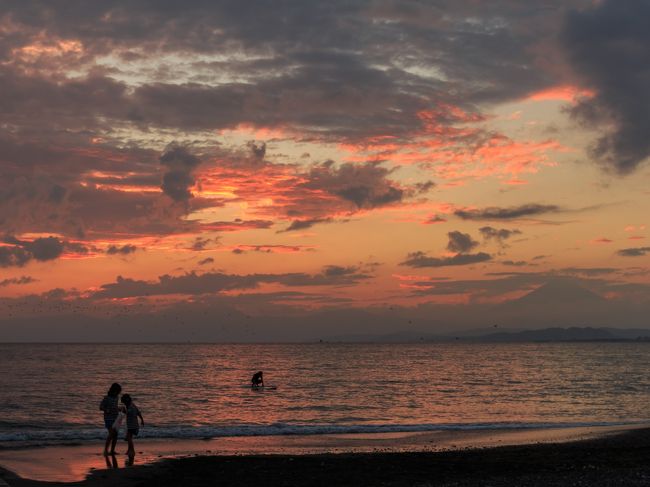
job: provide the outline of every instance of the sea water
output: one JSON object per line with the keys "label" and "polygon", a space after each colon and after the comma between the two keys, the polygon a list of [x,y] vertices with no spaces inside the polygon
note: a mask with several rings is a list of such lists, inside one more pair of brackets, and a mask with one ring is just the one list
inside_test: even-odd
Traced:
{"label": "sea water", "polygon": [[[228,436],[429,431],[448,429],[515,428],[621,424],[650,421],[650,343],[448,344],[323,344],[0,344],[0,446],[66,443],[102,439],[105,435],[99,403],[112,382],[119,382],[140,408],[146,421],[140,437],[157,438],[206,438]],[[248,382],[255,371],[263,370],[266,383],[278,389],[252,390]]]}

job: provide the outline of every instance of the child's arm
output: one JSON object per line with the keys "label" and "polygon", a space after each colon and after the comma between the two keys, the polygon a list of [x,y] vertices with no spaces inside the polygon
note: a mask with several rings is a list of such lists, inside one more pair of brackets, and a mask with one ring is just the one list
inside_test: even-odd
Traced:
{"label": "child's arm", "polygon": [[105,411],[106,407],[106,398],[103,398],[99,406],[99,410],[104,411]]}
{"label": "child's arm", "polygon": [[138,410],[138,415],[141,421],[141,426],[144,426],[144,420],[142,415],[139,409]]}

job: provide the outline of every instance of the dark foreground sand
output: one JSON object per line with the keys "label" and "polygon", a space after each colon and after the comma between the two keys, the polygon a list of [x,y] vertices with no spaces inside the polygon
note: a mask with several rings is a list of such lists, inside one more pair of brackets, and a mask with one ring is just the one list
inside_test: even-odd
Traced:
{"label": "dark foreground sand", "polygon": [[171,459],[151,465],[137,466],[126,469],[96,471],[84,481],[72,484],[43,482],[22,479],[6,471],[0,471],[0,476],[12,487],[80,486],[89,487],[120,486],[272,486],[535,486],[650,486],[650,429],[639,429],[599,438],[566,443],[554,443],[434,452],[391,452],[296,455],[198,456],[189,458]]}

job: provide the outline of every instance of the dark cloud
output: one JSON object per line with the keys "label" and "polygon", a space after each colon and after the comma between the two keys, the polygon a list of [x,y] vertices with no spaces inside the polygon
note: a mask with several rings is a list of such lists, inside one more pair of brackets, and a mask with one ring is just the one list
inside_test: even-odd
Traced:
{"label": "dark cloud", "polygon": [[259,160],[263,160],[266,154],[266,142],[248,141],[247,146],[251,152],[254,158]]}
{"label": "dark cloud", "polygon": [[34,257],[28,252],[20,247],[12,247],[0,246],[0,267],[22,267]]}
{"label": "dark cloud", "polygon": [[479,228],[479,231],[483,237],[486,241],[495,239],[500,245],[504,245],[505,240],[509,239],[513,235],[521,234],[522,232],[516,229],[511,230],[507,229],[499,229],[488,226]]}
{"label": "dark cloud", "polygon": [[473,249],[480,244],[469,235],[458,231],[447,232],[448,238],[447,251],[456,252],[456,255],[449,257],[432,257],[421,251],[413,252],[408,254],[406,260],[399,264],[417,268],[426,267],[438,267],[467,265],[491,260],[492,256],[486,253],[481,252],[474,254],[468,253]]}
{"label": "dark cloud", "polygon": [[131,254],[137,251],[136,245],[126,244],[122,246],[110,245],[106,250],[106,254],[109,255],[122,255],[122,256]]}
{"label": "dark cloud", "polygon": [[617,251],[618,255],[626,257],[634,257],[643,256],[650,252],[650,247],[639,247],[637,248],[628,248]]}
{"label": "dark cloud", "polygon": [[279,230],[277,233],[287,232],[307,229],[317,224],[326,223],[331,223],[333,220],[330,218],[313,218],[315,219],[300,220],[296,220],[292,221],[288,227],[283,230]]}
{"label": "dark cloud", "polygon": [[427,192],[436,187],[436,183],[432,181],[425,181],[427,182],[416,183],[414,186],[415,191],[419,193],[423,193]]}
{"label": "dark cloud", "polygon": [[238,275],[218,273],[208,273],[198,274],[194,272],[178,276],[163,275],[156,281],[151,282],[126,278],[119,276],[115,283],[104,284],[94,295],[95,298],[119,298],[143,296],[180,294],[195,295],[215,293],[226,291],[255,289],[262,284],[279,284],[290,287],[297,286],[349,286],[373,277],[357,267],[326,266],[321,273],[313,274],[299,273]]}
{"label": "dark cloud", "polygon": [[[2,10],[13,29],[0,46],[0,60],[20,79],[1,89],[6,94],[9,115],[47,127],[53,120],[64,126],[109,131],[119,123],[146,131],[155,126],[187,131],[232,128],[245,124],[261,127],[282,126],[319,138],[356,140],[389,134],[405,139],[424,124],[418,114],[444,101],[463,106],[464,111],[479,114],[475,104],[516,99],[555,81],[537,65],[533,52],[547,39],[553,39],[566,2],[551,1],[548,8],[525,8],[515,2],[502,2],[490,9],[470,2],[419,3],[405,6],[387,2],[291,2],[278,6],[260,0],[247,3],[190,1],[183,9],[169,3],[158,5],[138,1],[92,6],[75,1],[66,9],[54,9],[36,0],[9,4]],[[21,48],[44,40],[78,39],[80,52],[36,62],[17,55]],[[89,77],[64,78],[67,70],[90,71]],[[456,120],[452,112],[439,120],[442,125],[452,125]],[[97,60],[108,55],[118,60],[110,66]],[[179,62],[170,62],[165,55],[175,55]],[[150,69],[151,60],[157,60],[158,70]]]}
{"label": "dark cloud", "polygon": [[85,130],[101,130],[107,127],[105,120],[125,121],[129,120],[129,105],[127,92],[128,86],[109,77],[98,75],[68,79],[63,78],[56,80],[49,76],[35,74],[31,75],[18,68],[7,65],[0,67],[0,95],[5,113],[10,116],[16,128],[21,128],[29,134],[29,129],[43,129],[43,135],[49,135],[66,126],[73,134]]}
{"label": "dark cloud", "polygon": [[595,276],[606,275],[616,273],[620,270],[615,268],[597,267],[586,268],[576,267],[568,267],[560,269],[559,273],[564,273],[569,275],[578,274],[576,275]]}
{"label": "dark cloud", "polygon": [[323,190],[342,199],[353,203],[356,209],[371,209],[400,202],[405,196],[405,191],[386,178],[392,171],[376,163],[355,164],[347,163],[337,166],[331,161],[312,167],[308,176],[310,180],[303,185],[311,190]]}
{"label": "dark cloud", "polygon": [[22,240],[10,235],[6,235],[1,241],[9,245],[0,246],[0,267],[7,267],[14,266],[21,267],[33,260],[40,261],[47,261],[54,260],[60,257],[65,253],[69,254],[86,255],[93,251],[97,250],[94,246],[90,246],[84,243],[67,241],[62,240],[57,237],[42,237],[31,240]]}
{"label": "dark cloud", "polygon": [[151,282],[118,276],[116,282],[102,285],[99,291],[95,293],[94,298],[119,298],[143,296],[179,294],[197,294],[212,293],[227,290],[238,290],[249,289],[257,287],[262,279],[252,276],[245,276],[229,275],[218,273],[211,273],[201,274],[192,273],[181,276],[162,275],[157,282]]}
{"label": "dark cloud", "polygon": [[11,278],[0,280],[0,287],[4,287],[12,285],[24,285],[29,284],[38,281],[30,276],[22,276],[18,278]]}
{"label": "dark cloud", "polygon": [[274,281],[287,286],[351,286],[365,280],[371,279],[373,276],[358,266],[349,266],[345,267],[330,265],[324,267],[321,272],[316,274],[294,273],[290,273],[271,278],[278,281]]}
{"label": "dark cloud", "polygon": [[587,85],[595,91],[593,98],[584,99],[571,109],[571,113],[580,120],[592,126],[603,129],[604,133],[591,148],[591,154],[609,167],[622,174],[631,172],[650,156],[650,92],[648,88],[650,84],[650,49],[650,31],[646,22],[650,15],[650,4],[645,0],[631,0],[627,1],[605,0],[595,3],[588,9],[571,11],[567,16],[562,35],[563,43],[567,50],[571,64]]}
{"label": "dark cloud", "polygon": [[326,277],[338,277],[345,276],[354,275],[360,270],[355,266],[346,266],[348,267],[333,265],[324,266],[323,273]]}
{"label": "dark cloud", "polygon": [[[370,65],[367,59],[350,51],[318,50],[306,46],[306,51],[293,49],[283,53],[275,53],[273,70],[286,70],[284,75],[258,76],[249,82],[229,83],[216,86],[196,83],[150,83],[139,86],[124,101],[130,106],[134,124],[173,127],[186,130],[208,130],[231,128],[246,123],[262,126],[284,125],[319,138],[357,140],[383,132],[404,136],[409,132],[423,127],[416,111],[428,108],[425,99],[432,99],[440,92],[436,83],[413,83],[414,76],[399,70],[387,72]],[[393,110],[395,105],[402,106],[402,111]]]}
{"label": "dark cloud", "polygon": [[37,238],[31,241],[25,240],[20,240],[12,236],[5,236],[2,241],[11,246],[0,246],[0,267],[8,267],[12,266],[21,267],[32,260],[43,261],[55,260],[63,254],[65,246],[64,242],[55,237],[45,237]]}
{"label": "dark cloud", "polygon": [[501,264],[508,266],[520,267],[530,265],[525,261],[520,261],[504,260],[506,261],[502,261]]}
{"label": "dark cloud", "polygon": [[[76,185],[70,192],[67,201],[67,207],[61,210],[61,215],[58,226],[65,234],[75,233],[79,229],[100,236],[112,236],[116,233],[129,236],[150,235],[162,235],[187,232],[197,228],[196,224],[182,219],[186,214],[187,208],[181,205],[175,205],[159,193],[132,191],[122,191],[118,189]],[[200,208],[203,202],[198,198],[191,198],[190,208]]]}
{"label": "dark cloud", "polygon": [[[10,160],[0,157],[3,173],[0,183],[0,225],[6,231],[14,234],[51,232],[77,239],[83,238],[90,233],[100,238],[117,232],[130,235],[178,233],[186,231],[198,224],[182,220],[187,211],[199,209],[208,203],[204,198],[194,198],[186,205],[177,205],[153,189],[160,184],[160,167],[153,151],[136,149],[125,150],[102,147],[71,147],[63,136],[52,149],[36,144],[30,148],[10,149]],[[217,199],[211,199],[208,204],[213,207],[223,204]],[[0,135],[0,155],[4,145]]]}
{"label": "dark cloud", "polygon": [[170,197],[175,201],[186,201],[193,196],[189,189],[195,184],[195,180],[192,174],[194,170],[200,163],[200,159],[191,153],[188,147],[176,144],[172,144],[166,148],[164,153],[160,156],[160,163],[168,169],[163,175],[163,179],[161,187],[164,193]]}
{"label": "dark cloud", "polygon": [[303,251],[312,251],[315,249],[312,247],[308,247],[284,245],[239,245],[231,251],[236,254],[242,254],[251,251],[263,253],[293,253]]}
{"label": "dark cloud", "polygon": [[447,222],[447,219],[438,215],[432,215],[422,222],[422,224],[428,225],[432,224],[443,223]]}
{"label": "dark cloud", "polygon": [[555,205],[529,204],[525,204],[519,206],[503,208],[504,207],[489,207],[481,209],[472,209],[456,210],[454,214],[464,220],[507,220],[533,216],[549,213],[555,213],[561,211],[561,208]]}
{"label": "dark cloud", "polygon": [[198,265],[205,265],[210,264],[215,262],[214,258],[210,257],[198,261]]}
{"label": "dark cloud", "polygon": [[197,251],[201,251],[206,249],[210,244],[214,242],[218,242],[218,238],[209,238],[197,236],[190,247],[191,250]]}
{"label": "dark cloud", "polygon": [[26,241],[20,242],[20,245],[26,250],[31,253],[34,259],[40,261],[46,261],[55,259],[61,256],[64,250],[64,243],[55,237],[36,238],[32,242]]}
{"label": "dark cloud", "polygon": [[92,251],[96,251],[98,249],[92,245],[88,245],[84,243],[65,241],[65,250],[66,252],[80,255],[84,255],[88,254]]}
{"label": "dark cloud", "polygon": [[461,232],[457,231],[448,232],[448,240],[447,249],[452,252],[461,253],[466,253],[470,251],[477,246],[478,246],[478,242],[474,241],[469,234],[465,234]]}
{"label": "dark cloud", "polygon": [[425,252],[417,252],[409,253],[405,261],[400,264],[401,265],[417,268],[432,267],[457,266],[473,264],[491,260],[491,255],[481,252],[474,254],[457,254],[451,257],[431,257],[424,253]]}

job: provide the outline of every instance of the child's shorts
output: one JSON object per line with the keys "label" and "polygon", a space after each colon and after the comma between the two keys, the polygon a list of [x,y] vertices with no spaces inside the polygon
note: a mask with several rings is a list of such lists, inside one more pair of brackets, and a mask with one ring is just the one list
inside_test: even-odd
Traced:
{"label": "child's shorts", "polygon": [[105,419],[105,428],[110,430],[115,422],[116,418],[112,419]]}
{"label": "child's shorts", "polygon": [[131,433],[133,437],[134,436],[138,436],[139,432],[139,428],[134,428],[132,429],[128,429],[128,433]]}

